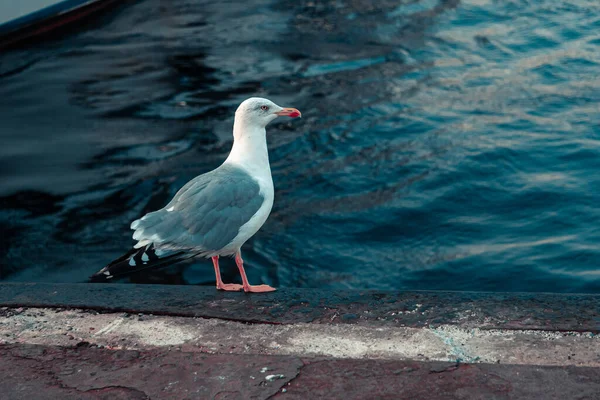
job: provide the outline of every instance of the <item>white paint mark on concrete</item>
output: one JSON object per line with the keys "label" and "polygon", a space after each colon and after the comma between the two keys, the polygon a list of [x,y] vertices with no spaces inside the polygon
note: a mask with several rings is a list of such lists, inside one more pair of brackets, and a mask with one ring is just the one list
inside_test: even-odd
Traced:
{"label": "white paint mark on concrete", "polygon": [[96,332],[96,335],[101,335],[109,333],[116,329],[118,326],[122,324],[124,320],[121,318],[117,318],[111,323],[102,328]]}

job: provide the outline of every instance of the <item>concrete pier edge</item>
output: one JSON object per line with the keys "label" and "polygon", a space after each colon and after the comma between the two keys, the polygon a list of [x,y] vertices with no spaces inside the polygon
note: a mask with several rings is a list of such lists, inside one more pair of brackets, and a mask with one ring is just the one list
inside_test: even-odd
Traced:
{"label": "concrete pier edge", "polygon": [[340,398],[349,399],[402,398],[453,399],[600,398],[600,296],[581,294],[441,292],[327,291],[308,289],[284,289],[268,294],[221,293],[210,287],[156,285],[0,283],[0,390],[8,399],[29,398],[118,398],[222,399],[237,398]]}
{"label": "concrete pier edge", "polygon": [[305,322],[314,323],[418,327],[442,325],[459,325],[466,328],[566,331],[600,333],[600,295],[584,294],[516,293],[419,291],[387,291],[365,290],[329,291],[314,289],[281,289],[273,293],[255,294],[220,292],[211,287],[199,286],[146,285],[130,284],[59,284],[37,283],[0,283],[0,306],[22,307],[78,308],[102,311],[142,313],[178,316],[212,318],[244,322],[281,324]]}

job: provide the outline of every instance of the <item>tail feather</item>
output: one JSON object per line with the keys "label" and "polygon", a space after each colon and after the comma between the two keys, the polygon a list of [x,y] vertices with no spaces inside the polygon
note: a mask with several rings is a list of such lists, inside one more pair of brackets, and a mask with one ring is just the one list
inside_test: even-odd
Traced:
{"label": "tail feather", "polygon": [[161,252],[155,249],[153,243],[141,248],[134,248],[122,256],[116,259],[94,274],[89,278],[91,282],[105,282],[137,272],[149,269],[160,268],[185,259],[193,257],[194,254],[179,252]]}

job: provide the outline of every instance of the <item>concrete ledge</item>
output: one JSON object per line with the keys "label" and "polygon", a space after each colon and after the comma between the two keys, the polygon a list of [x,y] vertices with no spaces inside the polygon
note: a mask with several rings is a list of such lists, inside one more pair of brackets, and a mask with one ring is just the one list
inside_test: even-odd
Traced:
{"label": "concrete ledge", "polygon": [[311,289],[285,289],[266,294],[225,293],[216,291],[213,287],[109,284],[20,284],[0,283],[0,306],[27,307],[79,308],[106,311],[140,312],[167,315],[224,319],[244,322],[286,324],[299,322],[356,325],[422,327],[448,325],[458,325],[464,328],[566,331],[600,333],[600,295],[568,295],[537,293],[418,292],[354,291],[329,292]]}
{"label": "concrete ledge", "polygon": [[82,399],[93,398],[118,399],[251,399],[286,397],[296,399],[483,399],[531,399],[600,398],[600,296],[584,295],[458,293],[438,292],[386,292],[370,291],[329,293],[316,290],[282,290],[268,295],[248,295],[241,293],[220,293],[205,287],[79,284],[71,285],[33,284],[0,284],[0,391],[6,399]]}

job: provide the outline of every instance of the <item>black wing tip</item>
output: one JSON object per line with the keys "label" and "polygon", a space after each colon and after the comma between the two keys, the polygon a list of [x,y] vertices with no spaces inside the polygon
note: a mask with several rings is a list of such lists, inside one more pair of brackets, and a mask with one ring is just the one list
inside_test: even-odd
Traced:
{"label": "black wing tip", "polygon": [[[111,280],[115,277],[105,268],[104,268],[98,272],[95,273],[88,278],[89,282],[92,283],[106,282]],[[108,271],[108,274],[104,273]]]}
{"label": "black wing tip", "polygon": [[137,254],[141,250],[134,248],[117,258],[111,262],[103,268],[89,277],[89,281],[93,283],[102,282],[108,282],[112,280],[116,275],[121,275],[126,274],[126,264],[129,258]]}
{"label": "black wing tip", "polygon": [[122,256],[116,259],[100,270],[89,277],[89,283],[105,283],[145,270],[164,267],[172,263],[177,262],[189,257],[185,255],[181,252],[170,254],[163,258],[158,257],[154,251],[154,247],[152,244],[146,247],[135,248],[126,253]]}

